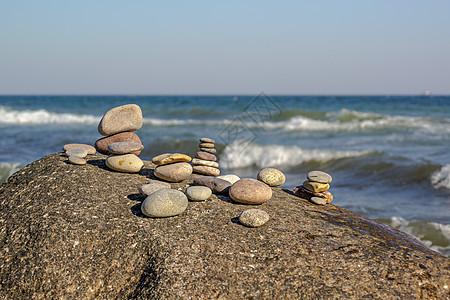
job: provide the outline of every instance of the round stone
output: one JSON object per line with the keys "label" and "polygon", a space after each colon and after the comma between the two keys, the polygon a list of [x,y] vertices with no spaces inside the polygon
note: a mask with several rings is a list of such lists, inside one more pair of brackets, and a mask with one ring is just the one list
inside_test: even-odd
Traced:
{"label": "round stone", "polygon": [[87,150],[83,149],[70,149],[65,152],[67,156],[77,156],[81,158],[85,158],[88,154]]}
{"label": "round stone", "polygon": [[202,137],[204,138],[200,138],[199,141],[202,143],[210,143],[214,144],[215,142],[215,140],[208,138]]}
{"label": "round stone", "polygon": [[285,175],[280,170],[273,168],[264,168],[258,173],[257,178],[259,180],[265,183],[270,186],[278,186],[284,184],[286,179]]}
{"label": "round stone", "polygon": [[214,154],[202,151],[198,152],[195,154],[196,158],[209,161],[216,161],[217,159],[217,158]]}
{"label": "round stone", "polygon": [[215,146],[215,144],[213,143],[200,143],[199,146],[199,148],[214,148]]}
{"label": "round stone", "polygon": [[271,199],[272,195],[272,189],[267,185],[257,180],[250,178],[243,178],[238,181],[232,185],[229,191],[229,195],[234,201],[245,204],[261,204]]}
{"label": "round stone", "polygon": [[308,173],[307,178],[309,181],[323,183],[329,183],[332,181],[332,177],[329,174],[322,171],[312,171]]}
{"label": "round stone", "polygon": [[191,175],[193,170],[192,166],[188,163],[184,162],[175,163],[171,164],[163,165],[156,167],[154,171],[154,175],[159,178],[171,182],[180,182],[186,179]]}
{"label": "round stone", "polygon": [[157,165],[164,165],[179,162],[189,162],[193,159],[191,157],[185,154],[177,153],[171,154],[173,153],[165,153],[157,156],[152,159],[152,163],[153,163]]}
{"label": "round stone", "polygon": [[192,161],[192,164],[195,165],[209,166],[210,167],[218,168],[219,164],[217,162],[205,160],[200,159],[196,158],[195,157]]}
{"label": "round stone", "polygon": [[167,182],[153,179],[150,179],[148,183],[146,184],[150,184],[154,183],[164,185],[168,187],[169,188],[171,188],[171,184]]}
{"label": "round stone", "polygon": [[72,155],[68,157],[69,162],[73,164],[79,165],[83,165],[86,164],[87,161],[83,158],[78,156],[74,156]]}
{"label": "round stone", "polygon": [[138,105],[134,104],[125,105],[113,108],[107,111],[101,120],[98,126],[98,132],[102,135],[107,136],[115,134],[121,132],[126,132],[133,131],[137,130],[141,128],[143,124],[143,118],[141,109]]}
{"label": "round stone", "polygon": [[185,195],[186,194],[189,200],[194,201],[204,201],[210,197],[212,193],[211,189],[205,186],[191,186],[186,189]]}
{"label": "round stone", "polygon": [[139,188],[139,192],[142,196],[146,197],[155,192],[162,189],[165,189],[170,188],[165,185],[154,183],[150,183],[152,184],[146,184],[142,186]]}
{"label": "round stone", "polygon": [[211,176],[219,176],[220,174],[220,170],[216,168],[207,166],[195,165],[193,167],[193,171],[200,174]]}
{"label": "round stone", "polygon": [[213,154],[214,154],[218,151],[214,148],[200,148],[201,151]]}
{"label": "round stone", "polygon": [[[108,136],[100,139],[95,142],[95,149],[100,153],[108,155],[111,154],[108,149],[108,146],[113,143],[120,142],[135,142],[141,144],[142,144],[141,140],[140,139],[135,133],[131,132],[123,132]],[[132,154],[139,155],[141,152],[141,150],[137,151],[132,152]]]}
{"label": "round stone", "polygon": [[303,183],[303,187],[313,192],[322,192],[326,191],[330,188],[329,184],[322,183],[316,182],[306,181]]}
{"label": "round stone", "polygon": [[67,144],[63,146],[63,151],[66,152],[67,150],[74,149],[84,149],[87,151],[88,155],[91,154],[95,154],[96,152],[96,148],[90,145],[84,144],[79,144],[73,143],[71,144]]}
{"label": "round stone", "polygon": [[241,214],[238,219],[241,224],[250,227],[259,227],[265,224],[269,219],[270,218],[268,214],[264,210],[258,209],[248,209],[241,213]]}
{"label": "round stone", "polygon": [[143,202],[141,206],[141,210],[143,214],[149,217],[158,218],[175,216],[180,214],[185,211],[188,205],[188,200],[185,194],[177,190],[173,189],[163,189],[155,192],[149,195]]}
{"label": "round stone", "polygon": [[193,185],[196,185],[208,187],[214,194],[219,193],[224,193],[224,194],[228,193],[230,186],[231,188],[231,183],[225,180],[212,176],[206,176],[202,177],[199,177],[194,180]]}
{"label": "round stone", "polygon": [[143,165],[143,161],[137,156],[133,154],[125,154],[123,155],[113,155],[109,156],[106,160],[106,164],[110,169],[121,172],[130,173],[134,173],[138,172],[142,169]]}
{"label": "round stone", "polygon": [[232,184],[233,184],[239,180],[240,180],[240,177],[236,176],[238,175],[231,174],[227,174],[229,175],[223,175],[216,177],[224,180],[225,180],[231,183]]}
{"label": "round stone", "polygon": [[311,197],[310,201],[311,199],[311,203],[312,202],[319,205],[323,205],[327,204],[327,201],[325,199],[318,197]]}
{"label": "round stone", "polygon": [[134,142],[114,142],[116,143],[109,144],[108,147],[108,151],[112,154],[126,154],[131,153],[137,151],[141,151],[144,147],[142,144]]}

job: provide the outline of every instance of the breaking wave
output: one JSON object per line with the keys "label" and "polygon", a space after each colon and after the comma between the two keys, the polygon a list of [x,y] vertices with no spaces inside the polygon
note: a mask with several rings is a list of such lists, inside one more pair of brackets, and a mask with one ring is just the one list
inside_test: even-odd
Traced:
{"label": "breaking wave", "polygon": [[432,185],[436,188],[445,188],[450,190],[450,164],[446,164],[448,165],[443,166],[440,170],[433,173],[431,177],[431,181]]}
{"label": "breaking wave", "polygon": [[20,169],[23,165],[19,163],[13,163],[1,162],[0,165],[0,184],[4,182],[7,178]]}

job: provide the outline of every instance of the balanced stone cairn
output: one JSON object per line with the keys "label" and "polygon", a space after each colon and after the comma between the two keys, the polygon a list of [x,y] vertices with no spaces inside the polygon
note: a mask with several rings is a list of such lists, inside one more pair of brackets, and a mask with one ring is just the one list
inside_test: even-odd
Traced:
{"label": "balanced stone cairn", "polygon": [[152,163],[158,166],[154,170],[154,174],[157,178],[165,180],[171,182],[180,182],[188,178],[192,174],[193,168],[189,163],[192,159],[191,157],[185,154],[177,153],[165,153],[157,156],[152,159]]}
{"label": "balanced stone cairn", "polygon": [[143,120],[141,108],[135,104],[129,104],[113,108],[106,112],[102,118],[98,126],[98,132],[106,137],[97,140],[95,144],[95,149],[102,154],[110,155],[106,160],[106,164],[110,169],[121,172],[132,173],[139,172],[143,166],[143,162],[138,156],[144,147],[138,136],[132,132],[141,128],[143,124]]}
{"label": "balanced stone cairn", "polygon": [[294,194],[302,198],[309,200],[314,203],[320,205],[324,205],[331,202],[333,198],[332,194],[328,190],[330,187],[329,183],[332,181],[331,175],[321,171],[312,171],[308,173],[307,178],[308,180],[304,182],[302,186],[298,186],[293,189]]}
{"label": "balanced stone cairn", "polygon": [[217,158],[215,155],[216,151],[215,146],[215,140],[208,138],[200,138],[200,142],[199,145],[200,151],[196,153],[195,157],[192,161],[193,167],[193,171],[200,174],[211,176],[220,176],[219,164],[216,162]]}
{"label": "balanced stone cairn", "polygon": [[83,165],[87,162],[85,158],[87,155],[96,153],[96,149],[92,146],[85,144],[67,144],[63,146],[63,150],[68,157],[68,161],[73,164],[78,165]]}

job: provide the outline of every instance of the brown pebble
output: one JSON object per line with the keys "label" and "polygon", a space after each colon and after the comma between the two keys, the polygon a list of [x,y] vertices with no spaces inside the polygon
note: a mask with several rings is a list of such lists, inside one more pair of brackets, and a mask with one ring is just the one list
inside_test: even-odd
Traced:
{"label": "brown pebble", "polygon": [[202,151],[196,153],[196,158],[203,159],[201,160],[216,161],[217,159],[217,158],[214,154]]}
{"label": "brown pebble", "polygon": [[215,140],[208,138],[200,138],[199,142],[200,141],[202,143],[213,143],[214,145],[215,141]]}

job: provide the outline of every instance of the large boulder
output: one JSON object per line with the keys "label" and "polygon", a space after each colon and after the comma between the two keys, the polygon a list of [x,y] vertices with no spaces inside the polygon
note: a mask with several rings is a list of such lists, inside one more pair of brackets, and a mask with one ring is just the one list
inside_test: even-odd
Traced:
{"label": "large boulder", "polygon": [[[450,260],[424,246],[412,237],[397,230],[331,204],[320,206],[312,204],[281,188],[273,188],[272,200],[258,206],[238,204],[227,197],[214,195],[204,202],[190,202],[186,211],[175,217],[155,219],[144,217],[139,208],[144,198],[138,193],[138,188],[153,178],[154,165],[146,161],[142,170],[135,174],[120,173],[107,169],[104,155],[89,155],[87,165],[70,165],[62,154],[54,154],[43,158],[16,172],[0,188],[0,299],[59,299],[194,298],[216,298],[239,299],[243,298],[350,299],[374,298],[381,299],[448,299],[450,290]],[[238,224],[237,217],[248,208],[261,208],[272,217],[263,227],[249,228]],[[171,185],[182,190],[199,175],[193,174],[188,180]]]}

